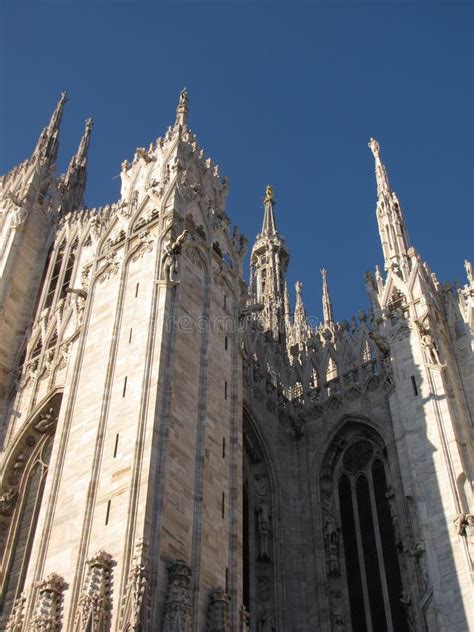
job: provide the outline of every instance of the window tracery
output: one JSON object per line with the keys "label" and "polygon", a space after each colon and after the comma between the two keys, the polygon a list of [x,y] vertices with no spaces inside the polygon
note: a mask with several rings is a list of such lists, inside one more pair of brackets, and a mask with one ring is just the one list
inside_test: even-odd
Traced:
{"label": "window tracery", "polygon": [[390,482],[386,448],[381,438],[374,430],[362,424],[351,422],[334,439],[324,458],[320,479],[324,545],[329,586],[329,609],[333,630],[341,630],[350,623],[353,632],[393,630],[400,632],[409,632],[413,613],[407,605],[406,598],[411,605],[410,592],[404,590],[400,554],[402,550],[400,523],[395,508],[395,492]]}
{"label": "window tracery", "polygon": [[[9,569],[5,574],[6,582],[3,588],[2,616],[0,620],[0,625],[5,625],[15,602],[21,595],[23,589],[42,499],[53,443],[54,435],[48,433],[44,440],[39,443],[38,448],[34,451],[25,468],[16,498],[16,513],[13,517],[12,525],[15,530],[14,536],[5,552],[3,565]],[[11,553],[8,560],[8,552]]]}

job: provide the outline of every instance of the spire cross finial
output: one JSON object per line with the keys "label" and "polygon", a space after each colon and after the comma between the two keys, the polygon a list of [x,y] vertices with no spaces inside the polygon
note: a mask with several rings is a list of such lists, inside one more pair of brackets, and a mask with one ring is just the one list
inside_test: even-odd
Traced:
{"label": "spire cross finial", "polygon": [[183,88],[183,89],[180,93],[179,100],[176,113],[176,125],[186,126],[187,124],[189,108],[189,100],[188,95],[187,88]]}
{"label": "spire cross finial", "polygon": [[375,160],[375,167],[377,187],[377,194],[379,195],[384,192],[386,193],[390,192],[390,187],[386,170],[384,164],[382,163],[380,151],[380,146],[376,139],[371,138],[368,145],[372,152]]}
{"label": "spire cross finial", "polygon": [[323,284],[322,302],[323,310],[323,319],[325,324],[334,323],[333,310],[330,298],[327,280],[327,271],[324,267],[320,271],[322,276]]}

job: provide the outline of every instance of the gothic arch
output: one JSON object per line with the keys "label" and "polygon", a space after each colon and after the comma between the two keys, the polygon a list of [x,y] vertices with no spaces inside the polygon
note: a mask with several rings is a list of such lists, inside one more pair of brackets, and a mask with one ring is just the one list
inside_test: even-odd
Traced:
{"label": "gothic arch", "polygon": [[0,544],[1,566],[0,587],[2,596],[0,625],[5,625],[14,603],[20,596],[23,588],[46,480],[53,445],[56,426],[62,395],[57,389],[40,403],[19,430],[16,437],[7,450],[2,465],[2,475],[0,481]]}
{"label": "gothic arch", "polygon": [[328,579],[329,617],[332,630],[350,629],[354,632],[393,630],[408,632],[414,629],[416,614],[411,610],[415,595],[411,595],[409,582],[405,581],[402,532],[392,478],[391,461],[386,442],[374,424],[367,419],[347,417],[342,419],[326,446],[318,468],[320,515],[326,575]]}
{"label": "gothic arch", "polygon": [[250,615],[250,632],[257,632],[260,619],[265,615],[273,620],[278,629],[282,629],[282,622],[277,620],[282,611],[281,547],[279,533],[279,523],[277,512],[280,506],[277,482],[271,459],[260,432],[248,408],[244,405],[243,418],[243,442],[244,446],[243,471],[243,530],[244,604]]}

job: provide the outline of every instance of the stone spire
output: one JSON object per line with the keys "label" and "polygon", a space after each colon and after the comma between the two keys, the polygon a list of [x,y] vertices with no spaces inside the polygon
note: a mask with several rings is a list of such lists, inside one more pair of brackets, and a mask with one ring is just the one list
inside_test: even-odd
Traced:
{"label": "stone spire", "polygon": [[327,280],[327,270],[323,268],[320,272],[321,272],[323,284],[322,289],[322,299],[323,315],[323,319],[324,325],[328,325],[334,323],[333,309],[330,297]]}
{"label": "stone spire", "polygon": [[410,264],[408,252],[410,246],[407,232],[401,208],[397,197],[390,187],[386,170],[381,159],[380,147],[377,141],[371,137],[369,145],[375,160],[375,167],[377,187],[377,218],[381,242],[385,260],[385,269],[395,269],[403,278],[407,277]]}
{"label": "stone spire", "polygon": [[294,314],[294,336],[295,342],[300,344],[308,339],[308,326],[305,309],[302,296],[302,289],[303,285],[301,282],[297,281],[295,285],[296,296],[296,300]]}
{"label": "stone spire", "polygon": [[56,161],[59,142],[59,134],[60,124],[62,119],[64,107],[67,101],[67,94],[63,92],[57,105],[52,115],[48,126],[44,128],[39,138],[33,157],[39,159],[41,163],[45,163],[49,167],[53,167]]}
{"label": "stone spire", "polygon": [[265,194],[264,203],[264,215],[261,235],[276,235],[277,233],[274,211],[275,200],[273,195],[273,191],[271,185],[267,185]]}
{"label": "stone spire", "polygon": [[368,145],[372,152],[375,160],[375,169],[377,188],[377,194],[386,193],[390,193],[390,187],[387,172],[385,167],[381,159],[380,148],[379,144],[375,138],[371,138]]}
{"label": "stone spire", "polygon": [[67,170],[60,187],[63,193],[61,204],[61,213],[67,213],[82,208],[87,178],[87,158],[93,124],[92,118],[88,118],[85,122],[85,128],[77,152],[72,157]]}
{"label": "stone spire", "polygon": [[288,332],[290,330],[292,321],[291,318],[290,299],[289,295],[289,291],[287,282],[285,282],[284,301],[285,326]]}
{"label": "stone spire", "polygon": [[295,309],[294,316],[294,322],[300,324],[306,323],[306,314],[302,296],[302,290],[303,284],[298,280],[295,285],[296,297]]}
{"label": "stone spire", "polygon": [[186,87],[180,92],[179,100],[176,112],[176,125],[184,127],[187,126],[188,118],[189,106],[189,102],[188,93]]}
{"label": "stone spire", "polygon": [[282,236],[278,233],[273,209],[275,202],[272,188],[267,186],[263,202],[264,208],[264,214],[262,230],[257,236],[251,255],[251,280],[254,285],[257,302],[263,304],[263,309],[260,315],[261,324],[265,331],[271,331],[275,340],[282,342],[285,340],[285,316],[286,308],[285,301],[286,281],[285,276],[289,260],[289,253]]}

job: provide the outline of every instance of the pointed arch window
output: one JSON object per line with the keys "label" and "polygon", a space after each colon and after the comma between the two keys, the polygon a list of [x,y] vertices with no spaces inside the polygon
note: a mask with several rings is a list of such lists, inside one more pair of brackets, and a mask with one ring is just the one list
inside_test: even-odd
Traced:
{"label": "pointed arch window", "polygon": [[53,303],[61,272],[66,246],[64,240],[59,247],[54,263],[52,272],[44,304],[44,308],[50,307]]}
{"label": "pointed arch window", "polygon": [[0,628],[4,630],[15,601],[20,595],[23,589],[41,505],[53,444],[54,434],[48,434],[31,457],[23,475],[19,490],[19,496],[20,500],[16,510],[17,514],[15,534],[7,550],[12,552],[10,558],[5,560],[4,565],[7,569],[5,576],[6,580],[2,590],[3,598],[1,606]]}
{"label": "pointed arch window", "polygon": [[70,284],[75,262],[78,245],[78,239],[76,238],[72,245],[70,249],[64,274],[62,282],[60,295],[60,299],[65,298],[67,290]]}
{"label": "pointed arch window", "polygon": [[400,599],[403,587],[390,504],[384,459],[379,447],[367,438],[358,438],[347,446],[342,456],[337,486],[337,491],[349,604],[352,628],[356,632],[397,630],[397,632],[409,632],[409,626]]}

